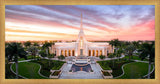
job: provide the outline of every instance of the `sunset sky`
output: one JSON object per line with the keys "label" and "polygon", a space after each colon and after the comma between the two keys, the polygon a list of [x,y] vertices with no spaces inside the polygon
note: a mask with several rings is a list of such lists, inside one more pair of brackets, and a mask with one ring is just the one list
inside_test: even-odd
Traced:
{"label": "sunset sky", "polygon": [[59,6],[53,5],[55,6],[47,5],[7,5],[5,11],[5,31],[6,38],[5,36],[6,41],[14,41],[41,40],[76,40],[80,29],[80,22],[81,12],[83,15],[83,27],[85,35],[87,40],[110,40],[116,38],[120,40],[125,40],[129,41],[138,40],[154,40],[155,38],[155,13],[154,6],[150,5],[141,5],[137,6],[131,5],[133,6],[116,5],[117,6],[111,5],[72,5],[68,6],[60,5]]}

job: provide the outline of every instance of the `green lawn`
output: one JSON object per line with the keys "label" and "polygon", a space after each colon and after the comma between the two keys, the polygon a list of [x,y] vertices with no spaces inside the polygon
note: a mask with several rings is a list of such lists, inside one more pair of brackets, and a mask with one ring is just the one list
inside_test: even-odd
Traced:
{"label": "green lawn", "polygon": [[[124,75],[117,79],[136,79],[141,78],[148,73],[148,63],[136,62],[132,63],[131,63],[124,66],[124,73],[125,71]],[[153,67],[153,65],[151,68],[152,71]]]}
{"label": "green lawn", "polygon": [[112,72],[111,74],[114,76],[112,77],[116,77],[122,74],[123,72],[121,68],[123,64],[128,63],[133,61],[129,61],[125,59],[121,59],[119,60],[109,60],[101,61],[97,61],[97,63],[99,63],[102,69],[107,70],[107,69],[110,70],[111,68]]}
{"label": "green lawn", "polygon": [[[38,64],[29,62],[21,62],[20,64],[19,62],[19,67],[18,72],[19,70],[19,75],[23,76],[30,79],[45,79],[45,78],[39,75],[38,72],[38,71],[40,67]],[[13,64],[12,68],[14,71],[15,72],[16,71],[15,66],[15,64]]]}
{"label": "green lawn", "polygon": [[[131,56],[131,60],[141,60],[138,56],[133,56],[133,59]],[[129,56],[125,56],[124,58],[129,59]],[[142,60],[144,61],[149,61],[146,59]]]}
{"label": "green lawn", "polygon": [[[16,77],[16,76],[10,69],[11,64],[5,64],[5,78],[8,79],[15,79]],[[24,79],[21,77],[19,77],[19,79]]]}

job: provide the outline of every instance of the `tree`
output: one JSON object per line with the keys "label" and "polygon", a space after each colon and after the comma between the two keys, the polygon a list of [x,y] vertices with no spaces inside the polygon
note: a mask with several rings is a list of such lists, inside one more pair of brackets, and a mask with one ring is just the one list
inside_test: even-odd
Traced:
{"label": "tree", "polygon": [[121,42],[117,39],[113,39],[115,40],[112,40],[108,43],[113,46],[112,47],[112,49],[114,45],[117,51],[118,48],[117,47],[121,45]]}
{"label": "tree", "polygon": [[14,61],[16,65],[16,78],[18,78],[18,57],[27,59],[26,54],[27,56],[27,54],[24,49],[21,45],[22,44],[14,42],[9,44],[6,46],[6,51],[5,52],[8,58],[8,61]]}
{"label": "tree", "polygon": [[28,48],[28,51],[32,53],[30,54],[34,57],[31,57],[35,59],[36,53],[37,55],[38,49],[34,46],[30,46],[32,47]]}
{"label": "tree", "polygon": [[[49,54],[49,47],[53,46],[52,45],[52,43],[46,42],[45,43],[42,47],[44,49],[46,49],[47,56],[49,59],[50,60],[52,59],[49,57],[50,52]],[[50,61],[49,62],[49,67],[50,65]]]}
{"label": "tree", "polygon": [[24,44],[26,48],[30,47],[31,43],[32,42],[28,41],[24,43]]}
{"label": "tree", "polygon": [[46,57],[47,55],[45,50],[41,50],[39,53],[42,57]]}
{"label": "tree", "polygon": [[47,56],[49,52],[49,47],[51,47],[52,43],[46,42],[45,42],[42,47],[44,49],[46,49]]}
{"label": "tree", "polygon": [[127,53],[129,57],[129,62],[130,60],[130,59],[133,54],[133,53],[136,49],[134,45],[132,44],[130,45],[128,45],[125,50],[126,50],[126,54]]}
{"label": "tree", "polygon": [[36,42],[34,42],[33,46],[39,47],[39,44]]}
{"label": "tree", "polygon": [[149,76],[148,74],[148,80],[150,77],[150,73],[149,75],[151,67],[151,63],[154,61],[155,55],[155,44],[153,41],[151,44],[145,43],[143,43],[138,51],[140,52],[139,58],[140,56],[141,60],[143,60],[147,57],[149,57],[149,61],[148,72]]}
{"label": "tree", "polygon": [[51,63],[51,58],[54,58],[55,54],[53,53],[54,54],[50,54],[48,55],[49,61],[49,67]]}
{"label": "tree", "polygon": [[106,58],[106,56],[104,55],[100,55],[99,58],[102,59],[102,60]]}
{"label": "tree", "polygon": [[124,52],[122,48],[119,48],[116,53],[117,53],[118,61],[119,59],[119,58],[123,52]]}
{"label": "tree", "polygon": [[110,57],[112,61],[113,67],[114,69],[114,59],[111,58],[114,58],[116,56],[115,53],[110,53],[108,57]]}

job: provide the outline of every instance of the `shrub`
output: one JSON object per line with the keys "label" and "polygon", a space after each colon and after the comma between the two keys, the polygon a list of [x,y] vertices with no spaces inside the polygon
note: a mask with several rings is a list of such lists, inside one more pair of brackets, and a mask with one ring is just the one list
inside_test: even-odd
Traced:
{"label": "shrub", "polygon": [[112,53],[109,53],[108,56],[108,58],[114,58],[116,56]]}
{"label": "shrub", "polygon": [[72,70],[69,70],[69,72],[72,72]]}
{"label": "shrub", "polygon": [[92,68],[90,71],[91,72],[93,72]]}
{"label": "shrub", "polygon": [[62,55],[61,55],[57,57],[59,58],[58,59],[62,60],[66,58]]}
{"label": "shrub", "polygon": [[103,55],[100,55],[99,58],[103,60],[103,59],[107,58]]}

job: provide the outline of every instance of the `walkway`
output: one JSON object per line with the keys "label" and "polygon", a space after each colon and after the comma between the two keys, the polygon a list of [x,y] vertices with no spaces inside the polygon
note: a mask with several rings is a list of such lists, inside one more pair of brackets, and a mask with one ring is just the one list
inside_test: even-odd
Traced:
{"label": "walkway", "polygon": [[93,73],[85,72],[86,71],[81,71],[70,73],[69,72],[70,68],[71,69],[72,64],[67,64],[62,70],[62,75],[61,73],[60,79],[103,79],[101,74],[100,71],[101,70],[100,67],[95,64],[91,64],[92,69],[94,70]]}

